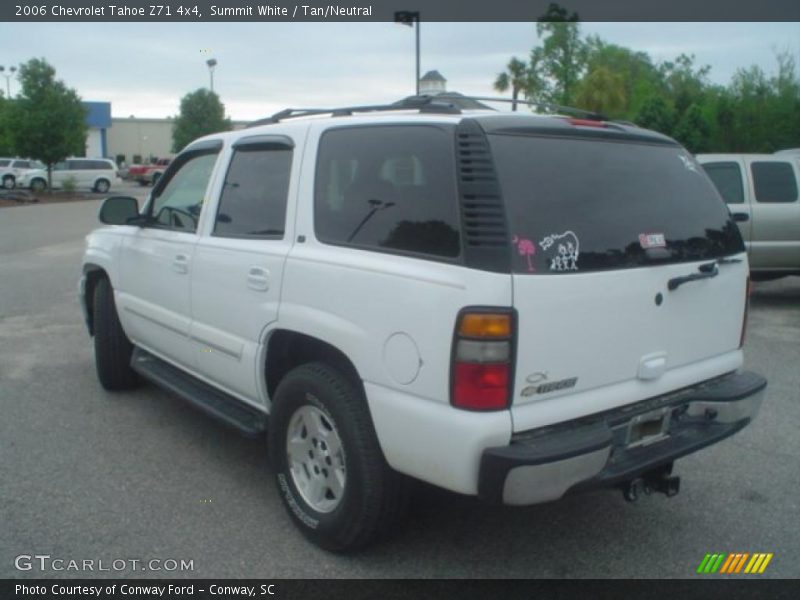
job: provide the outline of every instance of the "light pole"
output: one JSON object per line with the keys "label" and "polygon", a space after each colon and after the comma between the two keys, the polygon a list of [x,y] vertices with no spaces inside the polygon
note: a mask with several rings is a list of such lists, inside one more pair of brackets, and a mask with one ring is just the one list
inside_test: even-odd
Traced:
{"label": "light pole", "polygon": [[4,66],[0,66],[0,74],[2,74],[6,77],[7,83],[7,98],[11,98],[10,89],[10,80],[18,69],[14,66],[9,67],[9,73],[4,72],[6,70]]}
{"label": "light pole", "polygon": [[420,11],[398,11],[394,13],[395,22],[412,27],[416,24],[416,64],[415,95],[419,96],[420,66]]}
{"label": "light pole", "polygon": [[206,63],[209,69],[210,79],[210,91],[213,92],[214,90],[214,70],[217,64],[217,60],[215,58],[211,58],[206,61]]}

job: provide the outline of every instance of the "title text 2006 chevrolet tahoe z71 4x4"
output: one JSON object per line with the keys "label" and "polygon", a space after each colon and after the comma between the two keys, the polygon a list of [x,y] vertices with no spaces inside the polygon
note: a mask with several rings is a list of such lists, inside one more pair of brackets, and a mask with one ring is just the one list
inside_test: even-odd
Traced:
{"label": "title text 2006 chevrolet tahoe z71 4x4", "polygon": [[755,418],[766,380],[741,369],[748,290],[748,263],[741,236],[726,207],[699,164],[673,139],[634,126],[594,119],[460,110],[455,100],[416,98],[385,110],[344,110],[305,119],[317,111],[285,112],[245,130],[208,136],[189,145],[170,165],[141,211],[133,198],[109,197],[99,215],[107,226],[89,235],[80,292],[95,345],[98,376],[106,389],[128,389],[141,377],[158,383],[248,433],[266,432],[278,490],[294,522],[309,538],[327,549],[344,550],[362,546],[387,529],[400,512],[409,477],[490,501],[522,506],[549,501],[579,490],[618,485],[631,500],[640,491],[678,492],[678,479],[670,473],[674,460],[734,434]]}

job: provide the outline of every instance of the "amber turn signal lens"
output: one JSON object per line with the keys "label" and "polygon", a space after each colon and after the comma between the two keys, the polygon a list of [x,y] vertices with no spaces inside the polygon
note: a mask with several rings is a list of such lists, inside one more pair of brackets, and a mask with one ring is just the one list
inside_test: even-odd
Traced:
{"label": "amber turn signal lens", "polygon": [[489,338],[508,338],[511,334],[511,316],[507,314],[481,313],[467,313],[462,316],[459,327],[459,334],[466,337]]}

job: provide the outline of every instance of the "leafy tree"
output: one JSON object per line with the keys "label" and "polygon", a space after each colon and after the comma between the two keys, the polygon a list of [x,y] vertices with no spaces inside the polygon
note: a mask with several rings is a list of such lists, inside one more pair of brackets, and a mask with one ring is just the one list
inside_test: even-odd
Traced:
{"label": "leafy tree", "polygon": [[695,67],[695,55],[680,54],[674,61],[665,61],[658,66],[668,96],[671,100],[678,117],[681,118],[688,108],[693,104],[701,104],[704,98],[704,94],[708,85],[707,76],[710,70],[710,66]]}
{"label": "leafy tree", "polygon": [[684,113],[674,130],[674,137],[680,142],[692,153],[708,152],[709,148],[709,144],[710,128],[708,122],[699,105],[693,103]]}
{"label": "leafy tree", "polygon": [[12,156],[16,154],[13,148],[13,143],[9,129],[11,102],[5,98],[0,91],[0,156]]}
{"label": "leafy tree", "polygon": [[661,95],[652,95],[643,104],[635,119],[636,122],[639,126],[657,131],[667,135],[671,135],[674,125],[674,110]]}
{"label": "leafy tree", "polygon": [[52,166],[70,155],[84,153],[87,133],[86,112],[76,91],[55,78],[55,69],[43,59],[32,59],[19,68],[20,93],[12,103],[9,113],[9,130],[17,154],[39,160],[47,166],[49,189],[51,182]]}
{"label": "leafy tree", "polygon": [[576,96],[577,105],[588,110],[607,115],[619,115],[623,112],[627,98],[623,78],[620,74],[613,72],[606,66],[599,66],[590,71],[579,84]]}
{"label": "leafy tree", "polygon": [[208,134],[231,130],[232,125],[230,119],[225,117],[224,107],[217,94],[205,88],[201,88],[184,96],[181,101],[180,113],[175,120],[172,133],[173,139],[173,152],[178,152],[195,139]]}
{"label": "leafy tree", "polygon": [[542,41],[542,45],[533,49],[530,60],[532,75],[530,83],[529,98],[539,94],[546,101],[564,105],[571,105],[577,84],[586,66],[587,49],[585,42],[580,38],[579,18],[577,13],[569,11],[552,2],[546,12],[538,21],[536,27],[537,35]]}
{"label": "leafy tree", "polygon": [[517,100],[520,93],[526,89],[529,75],[528,70],[528,65],[523,61],[513,56],[509,62],[505,71],[499,74],[494,83],[494,89],[500,92],[506,92],[510,87],[512,94],[512,111],[517,111]]}

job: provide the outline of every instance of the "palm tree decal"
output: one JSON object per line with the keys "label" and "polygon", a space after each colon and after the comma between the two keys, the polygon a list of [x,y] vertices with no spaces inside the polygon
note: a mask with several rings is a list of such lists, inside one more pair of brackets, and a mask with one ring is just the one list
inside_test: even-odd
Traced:
{"label": "palm tree decal", "polygon": [[535,272],[535,270],[531,260],[531,256],[535,255],[535,245],[531,240],[524,238],[520,238],[514,235],[511,242],[517,246],[518,253],[526,258],[529,272]]}

